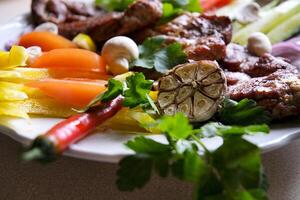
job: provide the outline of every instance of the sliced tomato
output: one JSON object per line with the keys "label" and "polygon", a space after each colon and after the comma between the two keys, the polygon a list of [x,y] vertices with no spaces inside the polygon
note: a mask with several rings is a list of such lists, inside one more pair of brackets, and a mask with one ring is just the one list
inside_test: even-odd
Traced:
{"label": "sliced tomato", "polygon": [[84,107],[100,93],[104,91],[106,88],[107,81],[101,81],[86,79],[42,79],[40,80],[27,83],[26,82],[26,86],[36,88],[42,91],[46,95],[53,98],[62,103],[79,108]]}
{"label": "sliced tomato", "polygon": [[231,0],[200,0],[201,4],[202,7],[204,11],[207,11],[212,10],[218,8],[220,8],[231,3],[233,1]]}
{"label": "sliced tomato", "polygon": [[31,67],[36,68],[50,68],[55,69],[55,68],[59,69],[60,68],[73,70],[88,71],[98,72],[101,73],[106,74],[106,65],[104,61],[101,56],[100,56],[96,53],[87,50],[79,49],[56,49],[45,53],[41,56],[36,59],[31,65]]}

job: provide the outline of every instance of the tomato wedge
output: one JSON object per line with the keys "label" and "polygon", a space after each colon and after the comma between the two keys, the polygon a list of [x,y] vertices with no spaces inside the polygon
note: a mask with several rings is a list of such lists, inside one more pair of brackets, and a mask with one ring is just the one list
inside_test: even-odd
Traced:
{"label": "tomato wedge", "polygon": [[95,53],[87,50],[79,49],[57,49],[47,52],[43,53],[43,55],[37,58],[31,65],[31,67],[36,68],[44,68],[61,69],[65,69],[85,71],[91,71],[106,74],[106,65],[102,57]]}
{"label": "tomato wedge", "polygon": [[46,95],[55,99],[58,101],[68,105],[73,106],[77,108],[81,108],[85,106],[92,100],[100,93],[104,91],[106,88],[107,81],[99,81],[87,79],[54,79],[48,78],[50,79],[43,79],[36,81],[26,83],[26,86],[36,88],[42,91]]}
{"label": "tomato wedge", "polygon": [[212,10],[218,8],[220,8],[226,5],[231,3],[233,1],[231,0],[200,0],[201,4],[202,7],[204,11],[207,11]]}
{"label": "tomato wedge", "polygon": [[31,32],[21,36],[19,41],[19,45],[27,48],[33,46],[37,46],[41,47],[42,51],[49,51],[54,49],[71,48],[77,48],[77,46],[71,41],[59,35],[53,33],[47,32]]}

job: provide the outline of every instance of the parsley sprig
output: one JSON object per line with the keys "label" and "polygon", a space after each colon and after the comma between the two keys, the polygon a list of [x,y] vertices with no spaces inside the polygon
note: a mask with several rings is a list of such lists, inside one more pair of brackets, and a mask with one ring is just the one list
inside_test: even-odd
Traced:
{"label": "parsley sprig", "polygon": [[253,100],[249,99],[244,99],[238,102],[229,99],[225,99],[224,104],[223,102],[223,107],[219,114],[219,121],[220,121],[225,124],[232,125],[232,124],[239,125],[249,125],[254,124],[269,123],[271,118],[270,117],[268,113]]}
{"label": "parsley sprig", "polygon": [[128,6],[132,3],[136,1],[134,0],[96,0],[95,3],[96,5],[100,6],[105,9],[109,11],[123,11],[128,8]]}
{"label": "parsley sprig", "polygon": [[201,12],[202,10],[201,5],[199,0],[163,0],[163,16],[161,20],[161,23],[165,23],[173,19],[173,18],[186,11],[191,12]]}
{"label": "parsley sprig", "polygon": [[[163,18],[162,16],[161,22],[165,22],[170,20],[174,17],[185,11],[194,12],[201,12],[201,6],[199,0],[162,0],[163,6]],[[109,11],[123,11],[127,9],[129,5],[135,2],[135,0],[95,0],[95,4]]]}
{"label": "parsley sprig", "polygon": [[153,69],[161,73],[166,73],[166,72],[179,64],[186,63],[187,61],[187,56],[184,52],[181,45],[178,43],[174,43],[167,45],[165,43],[165,39],[161,36],[157,36],[155,37],[147,38],[139,47],[140,54],[139,58],[135,60],[130,64],[132,68],[135,67],[140,67],[148,69]]}
{"label": "parsley sprig", "polygon": [[[168,141],[166,145],[142,136],[137,137],[126,144],[136,154],[123,158],[119,165],[117,184],[120,190],[131,191],[137,188],[142,188],[150,179],[153,171],[162,177],[165,177],[170,174],[184,181],[188,181],[195,184],[195,193],[196,199],[211,199],[246,200],[251,199],[260,200],[267,199],[266,190],[266,181],[263,173],[260,152],[259,148],[242,137],[245,135],[270,132],[267,125],[259,125],[242,127],[240,126],[226,126],[219,123],[209,123],[197,129],[193,129],[188,120],[183,114],[179,113],[174,116],[164,116],[156,123],[160,130],[165,134]],[[219,148],[214,151],[210,151],[200,140],[205,137],[212,137],[219,136],[223,138],[223,143]],[[200,155],[199,151],[204,151]]]}
{"label": "parsley sprig", "polygon": [[[112,100],[120,95],[124,96],[123,106],[127,107],[132,108],[142,105],[140,106],[146,106],[144,105],[155,106],[149,97],[149,93],[152,87],[153,81],[146,79],[143,73],[133,73],[128,76],[125,81],[121,82],[120,80],[110,79],[108,82],[107,90],[105,92],[101,93],[94,99],[90,102],[88,106],[81,110],[76,110],[79,112],[84,112],[96,105],[102,102],[107,102]],[[156,106],[152,109],[157,110]]]}

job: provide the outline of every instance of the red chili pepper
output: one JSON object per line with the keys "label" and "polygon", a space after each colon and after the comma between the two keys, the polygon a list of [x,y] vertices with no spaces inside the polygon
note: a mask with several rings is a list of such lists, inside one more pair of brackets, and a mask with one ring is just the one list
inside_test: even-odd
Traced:
{"label": "red chili pepper", "polygon": [[123,98],[121,95],[116,98],[108,103],[101,105],[101,107],[96,107],[89,111],[85,113],[75,115],[59,123],[52,128],[45,134],[36,138],[28,151],[23,154],[23,159],[27,161],[33,160],[48,161],[54,160],[57,156],[67,149],[70,145],[85,137],[90,133],[96,129],[96,127],[112,117],[122,108]]}

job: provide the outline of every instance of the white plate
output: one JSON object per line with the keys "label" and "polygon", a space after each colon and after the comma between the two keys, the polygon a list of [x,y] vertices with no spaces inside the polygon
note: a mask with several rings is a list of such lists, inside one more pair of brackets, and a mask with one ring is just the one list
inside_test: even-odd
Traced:
{"label": "white plate", "polygon": [[[124,146],[124,143],[135,136],[129,135],[123,135],[111,132],[109,133],[95,133],[75,144],[71,145],[69,150],[64,154],[66,155],[79,158],[107,162],[116,162],[123,156],[128,155],[132,152]],[[40,118],[35,118],[30,120],[20,119],[9,119],[7,126],[0,126],[0,132],[5,134],[20,142],[20,143],[28,145],[36,136],[45,132],[52,126],[62,119]],[[256,144],[265,152],[281,147],[300,137],[300,120],[288,123],[272,126],[271,134],[265,135],[258,135],[246,138],[248,139]],[[22,16],[15,19],[10,23],[4,26],[0,27],[0,49],[3,49],[4,45],[8,40],[16,38],[29,26],[25,16]],[[205,139],[204,141],[207,145],[209,149],[215,149],[221,144],[221,140],[217,137],[212,139]],[[158,141],[166,142],[166,139],[161,135],[154,135],[152,136],[148,136]]]}

